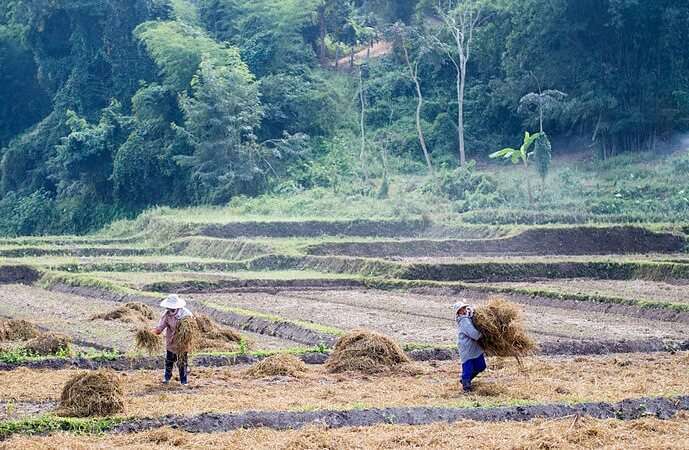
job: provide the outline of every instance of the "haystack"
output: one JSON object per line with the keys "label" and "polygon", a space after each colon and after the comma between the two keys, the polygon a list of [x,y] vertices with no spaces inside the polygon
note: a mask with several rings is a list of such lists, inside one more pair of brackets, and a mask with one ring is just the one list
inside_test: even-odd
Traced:
{"label": "haystack", "polygon": [[[182,320],[178,326],[178,330],[175,335],[175,345],[183,351],[206,350],[236,350],[241,341],[247,342],[239,333],[229,328],[220,326],[206,315],[195,315],[190,319]],[[179,327],[183,327],[181,335],[179,332]],[[183,322],[190,322],[183,324]]]}
{"label": "haystack", "polygon": [[135,338],[135,345],[137,349],[144,351],[151,355],[159,353],[162,351],[162,341],[161,337],[155,334],[147,329],[141,329],[136,332]]}
{"label": "haystack", "polygon": [[106,416],[123,412],[125,408],[124,392],[121,379],[116,373],[110,370],[101,370],[93,372],[82,372],[69,380],[64,387],[61,396],[59,408],[59,413],[64,416],[79,417]]}
{"label": "haystack", "polygon": [[71,337],[62,334],[46,333],[38,336],[28,341],[24,347],[29,354],[39,356],[46,356],[62,354],[63,355],[68,355],[72,353],[71,345],[72,341]]}
{"label": "haystack", "polygon": [[9,320],[0,320],[0,342],[11,341],[23,341],[36,338],[40,333],[36,325],[25,320],[18,320],[13,319]]}
{"label": "haystack", "polygon": [[286,376],[298,378],[307,371],[307,367],[303,361],[293,355],[289,354],[280,353],[271,356],[251,366],[245,373],[246,376],[253,378],[260,378],[280,376]]}
{"label": "haystack", "polygon": [[337,342],[334,350],[326,364],[327,370],[332,373],[351,371],[358,371],[370,374],[384,372],[411,361],[398,344],[389,338],[380,334],[364,330],[356,330],[340,338]]}
{"label": "haystack", "polygon": [[99,314],[92,317],[91,320],[119,321],[129,323],[147,322],[154,319],[154,313],[152,309],[146,305],[139,303],[128,303],[123,306],[115,309],[106,313]]}
{"label": "haystack", "polygon": [[533,353],[536,348],[536,344],[527,333],[523,325],[521,311],[518,306],[503,299],[493,298],[485,305],[476,308],[473,318],[474,325],[480,331],[483,336],[479,342],[488,355],[492,356],[521,358]]}

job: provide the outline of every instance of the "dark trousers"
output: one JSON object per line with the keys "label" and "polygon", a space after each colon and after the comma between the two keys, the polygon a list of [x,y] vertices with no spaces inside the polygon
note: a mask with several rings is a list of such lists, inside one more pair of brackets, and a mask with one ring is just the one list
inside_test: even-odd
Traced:
{"label": "dark trousers", "polygon": [[172,372],[174,364],[177,363],[179,371],[180,382],[186,385],[187,381],[188,367],[188,353],[180,353],[179,355],[170,351],[166,352],[165,368],[165,372],[164,377],[167,382],[172,378]]}
{"label": "dark trousers", "polygon": [[467,361],[462,364],[462,374],[461,378],[463,387],[467,389],[471,388],[471,382],[477,375],[486,370],[487,367],[484,355]]}

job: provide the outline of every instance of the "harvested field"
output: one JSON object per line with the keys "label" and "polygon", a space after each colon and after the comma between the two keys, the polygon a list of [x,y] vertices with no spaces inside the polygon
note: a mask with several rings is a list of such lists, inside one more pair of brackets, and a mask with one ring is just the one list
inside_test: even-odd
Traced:
{"label": "harvested field", "polygon": [[572,418],[553,420],[538,419],[528,422],[487,423],[467,421],[451,424],[438,424],[419,426],[385,425],[336,429],[315,426],[296,431],[277,431],[266,429],[243,430],[216,434],[190,433],[168,428],[133,434],[120,434],[101,436],[79,436],[63,433],[40,437],[15,437],[0,444],[3,449],[25,448],[30,449],[55,448],[157,448],[161,445],[188,448],[227,448],[253,450],[272,450],[276,448],[314,450],[342,448],[372,450],[396,448],[419,448],[436,449],[459,448],[496,449],[591,448],[609,449],[628,448],[650,449],[654,448],[683,449],[689,447],[689,414],[682,413],[670,420],[649,418],[627,421],[585,418],[576,421]]}
{"label": "harvested field", "polygon": [[[193,299],[210,307],[235,307],[251,309],[295,320],[309,321],[345,330],[365,328],[380,332],[405,343],[454,344],[456,340],[456,327],[450,306],[459,298],[468,297],[480,305],[490,296],[470,291],[463,292],[461,296],[428,295],[370,290],[348,290],[344,291],[321,291],[281,292],[277,294],[256,293],[192,295]],[[647,338],[654,338],[670,340],[686,340],[686,324],[660,322],[617,315],[582,311],[565,310],[552,307],[524,305],[524,311],[526,328],[540,343],[558,341],[637,340]]]}
{"label": "harvested field", "polygon": [[[181,415],[193,415],[209,412],[342,410],[353,409],[421,406],[460,408],[483,406],[603,401],[616,402],[630,398],[670,396],[689,391],[689,378],[676,376],[689,370],[689,354],[615,355],[603,357],[569,358],[526,357],[522,371],[514,360],[489,358],[489,371],[477,380],[477,392],[467,396],[459,390],[457,362],[445,362],[432,365],[423,364],[427,371],[419,375],[395,374],[384,376],[345,374],[328,374],[323,366],[310,366],[299,379],[271,378],[254,380],[246,377],[242,367],[210,369],[192,367],[189,389],[183,389],[178,385],[160,386],[160,371],[140,371],[123,373],[129,415],[137,417],[161,417],[173,411]],[[3,383],[0,387],[0,399],[21,402],[52,402],[58,399],[64,383],[78,371],[68,370],[56,371],[19,369],[3,375]]]}
{"label": "harvested field", "polygon": [[[125,353],[134,349],[134,335],[143,322],[138,320],[129,323],[102,319],[91,320],[94,316],[110,312],[124,305],[111,301],[45,290],[39,288],[21,285],[0,285],[0,314],[8,318],[29,320],[44,329],[69,335],[79,344],[99,348],[114,349]],[[272,350],[289,348],[299,345],[294,342],[272,337],[242,332],[253,343],[255,349]],[[147,321],[150,326],[155,325],[160,312],[154,311],[154,320]]]}
{"label": "harvested field", "polygon": [[576,280],[550,280],[540,281],[536,286],[532,283],[491,283],[491,285],[502,287],[527,288],[532,288],[536,287],[540,290],[550,290],[554,292],[565,294],[581,294],[609,296],[633,300],[689,304],[689,283],[685,280],[674,282],[659,282],[640,280],[610,280],[578,279]]}

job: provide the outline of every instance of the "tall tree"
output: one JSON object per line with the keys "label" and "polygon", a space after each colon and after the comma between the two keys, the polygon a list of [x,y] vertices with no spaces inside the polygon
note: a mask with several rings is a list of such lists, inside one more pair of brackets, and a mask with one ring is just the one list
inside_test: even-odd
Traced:
{"label": "tall tree", "polygon": [[[422,39],[417,39],[417,44],[418,48],[414,57],[410,57],[410,36],[415,34],[412,28],[406,27],[402,23],[398,23],[393,26],[393,33],[399,39],[399,43],[402,51],[404,61],[410,78],[414,84],[417,101],[417,105],[415,115],[415,120],[418,138],[427,166],[429,174],[433,174],[433,166],[430,153],[428,149],[425,136],[422,128],[421,115],[424,103],[424,98],[422,90],[419,72],[419,67],[428,49]],[[418,32],[415,36],[418,37]]]}
{"label": "tall tree", "polygon": [[437,12],[443,23],[444,29],[451,37],[451,43],[447,44],[438,39],[440,45],[456,69],[456,94],[458,106],[457,115],[458,150],[460,163],[462,167],[466,164],[464,106],[467,75],[467,65],[470,60],[475,33],[484,18],[484,10],[481,4],[473,0],[461,0],[455,4],[451,0],[446,8],[438,7]]}

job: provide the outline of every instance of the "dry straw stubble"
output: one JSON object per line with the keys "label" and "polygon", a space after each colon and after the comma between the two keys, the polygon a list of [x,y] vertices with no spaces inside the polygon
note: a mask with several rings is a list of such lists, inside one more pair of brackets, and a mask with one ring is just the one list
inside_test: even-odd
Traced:
{"label": "dry straw stubble", "polygon": [[281,376],[287,376],[297,378],[303,375],[307,370],[306,364],[294,355],[281,353],[269,357],[251,366],[244,374],[250,378],[261,378]]}

